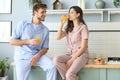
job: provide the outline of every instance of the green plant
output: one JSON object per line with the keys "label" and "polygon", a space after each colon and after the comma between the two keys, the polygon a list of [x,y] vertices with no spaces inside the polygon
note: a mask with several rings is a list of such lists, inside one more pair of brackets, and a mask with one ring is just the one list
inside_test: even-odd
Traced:
{"label": "green plant", "polygon": [[118,8],[120,5],[120,0],[114,0],[113,3],[116,8]]}
{"label": "green plant", "polygon": [[4,77],[5,75],[5,71],[9,69],[10,67],[10,65],[8,63],[9,57],[7,57],[1,60],[0,61],[0,77]]}
{"label": "green plant", "polygon": [[33,6],[34,3],[42,3],[41,0],[29,0],[29,5],[32,6]]}

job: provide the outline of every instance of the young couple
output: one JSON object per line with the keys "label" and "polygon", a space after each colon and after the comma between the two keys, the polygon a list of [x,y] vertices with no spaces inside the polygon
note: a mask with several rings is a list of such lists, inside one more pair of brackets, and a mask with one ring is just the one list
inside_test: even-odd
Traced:
{"label": "young couple", "polygon": [[[80,7],[76,6],[72,6],[69,10],[69,16],[68,23],[64,31],[62,31],[62,29],[66,20],[61,20],[60,22],[59,29],[57,33],[57,39],[61,39],[64,37],[66,37],[67,43],[67,49],[66,54],[55,57],[53,61],[46,54],[49,48],[49,31],[47,27],[43,24],[42,25],[42,21],[44,21],[46,16],[46,8],[47,8],[46,4],[42,4],[36,3],[33,7],[33,16],[31,20],[25,20],[19,23],[15,28],[12,35],[12,38],[9,43],[16,46],[15,51],[14,57],[17,80],[29,80],[29,75],[31,68],[32,65],[37,64],[46,72],[46,80],[56,80],[56,78],[57,70],[58,70],[63,80],[65,79],[68,80],[76,80],[78,71],[88,62],[88,35],[89,35],[87,26],[84,21],[83,18],[83,12]],[[36,33],[38,38],[39,36],[40,38],[40,40],[35,39]]]}

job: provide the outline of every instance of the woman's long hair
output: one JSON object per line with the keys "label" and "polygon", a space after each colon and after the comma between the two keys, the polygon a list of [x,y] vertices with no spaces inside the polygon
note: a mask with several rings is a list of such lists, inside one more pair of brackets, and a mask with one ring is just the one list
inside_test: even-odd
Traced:
{"label": "woman's long hair", "polygon": [[[69,11],[70,13],[70,9],[74,9],[76,12],[77,13],[81,14],[80,15],[78,18],[80,23],[81,22],[84,24],[86,24],[83,18],[83,12],[81,8],[77,6],[73,6],[71,7],[70,7]],[[67,33],[72,31],[74,27],[73,21],[69,20],[68,21],[67,26],[65,30],[66,30]]]}

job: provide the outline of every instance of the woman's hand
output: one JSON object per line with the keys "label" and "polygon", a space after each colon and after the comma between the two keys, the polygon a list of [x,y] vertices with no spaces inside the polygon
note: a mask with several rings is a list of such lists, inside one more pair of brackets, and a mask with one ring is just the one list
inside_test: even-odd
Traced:
{"label": "woman's hand", "polygon": [[60,19],[60,22],[63,27],[64,23],[68,20],[68,16],[66,15],[62,15]]}
{"label": "woman's hand", "polygon": [[68,70],[72,64],[74,60],[72,59],[71,59],[67,61],[66,66],[67,71]]}

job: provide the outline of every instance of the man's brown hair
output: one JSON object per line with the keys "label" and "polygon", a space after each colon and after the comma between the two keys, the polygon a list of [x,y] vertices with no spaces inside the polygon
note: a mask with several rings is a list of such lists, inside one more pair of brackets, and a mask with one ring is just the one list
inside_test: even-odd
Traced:
{"label": "man's brown hair", "polygon": [[38,3],[34,3],[33,8],[33,14],[34,12],[34,11],[38,11],[38,9],[43,8],[43,9],[48,7],[47,6],[46,4]]}

